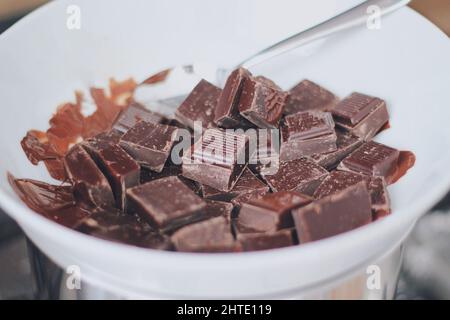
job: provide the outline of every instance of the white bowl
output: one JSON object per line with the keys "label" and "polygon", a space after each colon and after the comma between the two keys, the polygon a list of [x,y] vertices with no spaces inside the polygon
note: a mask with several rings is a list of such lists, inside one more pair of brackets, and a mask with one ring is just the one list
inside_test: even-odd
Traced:
{"label": "white bowl", "polygon": [[[348,233],[310,244],[262,252],[235,254],[193,254],[153,251],[104,241],[67,229],[41,217],[30,210],[14,195],[5,178],[7,170],[17,176],[50,180],[42,166],[34,167],[28,162],[19,145],[20,140],[29,128],[46,129],[49,117],[59,103],[73,98],[73,89],[85,89],[94,84],[105,84],[110,75],[119,78],[132,76],[139,80],[166,67],[197,61],[209,61],[220,65],[229,66],[256,51],[360,1],[316,1],[313,7],[310,1],[241,1],[237,0],[219,1],[88,1],[55,1],[26,17],[0,37],[0,99],[2,106],[0,121],[1,159],[0,206],[16,220],[35,244],[61,266],[79,265],[83,279],[100,286],[131,296],[149,297],[202,298],[286,297],[291,293],[313,287],[360,267],[392,249],[402,241],[418,217],[433,205],[450,188],[450,133],[448,104],[450,100],[450,44],[447,37],[429,22],[407,7],[381,20],[381,30],[372,30],[361,27],[276,59],[255,72],[269,76],[286,89],[304,77],[320,83],[342,97],[355,90],[385,98],[389,105],[392,128],[382,133],[377,139],[394,147],[415,151],[417,164],[402,180],[391,187],[393,214],[382,220]],[[66,29],[67,7],[74,3],[81,9],[81,30]]]}

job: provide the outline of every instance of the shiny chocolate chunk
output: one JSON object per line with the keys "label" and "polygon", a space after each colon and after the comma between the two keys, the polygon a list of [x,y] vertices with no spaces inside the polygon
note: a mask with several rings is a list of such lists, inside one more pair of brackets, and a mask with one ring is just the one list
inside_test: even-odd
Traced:
{"label": "shiny chocolate chunk", "polygon": [[282,137],[280,153],[280,161],[286,161],[293,160],[312,155],[317,154],[332,152],[337,149],[336,143],[337,137],[334,128],[334,122],[330,113],[313,111],[306,111],[287,116],[282,127]]}
{"label": "shiny chocolate chunk", "polygon": [[336,134],[337,138],[336,142],[337,150],[325,153],[319,153],[311,155],[310,158],[320,165],[330,170],[335,168],[339,163],[343,159],[347,156],[363,143],[362,139],[359,138],[347,132],[340,129],[336,128]]}
{"label": "shiny chocolate chunk", "polygon": [[279,231],[263,233],[250,233],[238,234],[237,239],[241,245],[243,251],[252,251],[273,249],[295,245],[295,242],[293,238],[293,230],[289,229]]}
{"label": "shiny chocolate chunk", "polygon": [[95,162],[91,157],[84,149],[81,145],[75,145],[69,150],[64,159],[64,163],[67,174],[74,187],[74,192],[79,201],[95,207],[110,206],[114,206],[115,202],[112,189],[107,179],[98,167]]}
{"label": "shiny chocolate chunk", "polygon": [[314,82],[307,80],[303,80],[291,89],[284,109],[284,114],[287,115],[305,111],[331,111],[339,100],[334,94]]}
{"label": "shiny chocolate chunk", "polygon": [[112,130],[108,132],[101,133],[95,136],[85,140],[80,143],[83,148],[95,159],[96,156],[99,151],[104,149],[112,145],[119,143],[120,139],[123,135],[120,131]]}
{"label": "shiny chocolate chunk", "polygon": [[338,103],[332,112],[337,126],[341,127],[354,135],[367,141],[375,136],[389,120],[389,116],[385,101],[377,98],[358,93],[352,93],[351,95]]}
{"label": "shiny chocolate chunk", "polygon": [[238,217],[236,225],[239,232],[269,232],[287,228],[293,228],[294,224],[291,213],[291,210],[305,205],[310,203],[314,199],[306,195],[300,193],[289,191],[282,191],[280,192],[267,194],[258,199],[252,199],[245,203],[243,203]]}
{"label": "shiny chocolate chunk", "polygon": [[175,232],[171,237],[171,239],[177,251],[192,252],[228,252],[239,251],[239,245],[234,239],[232,234],[229,220],[223,216],[219,216],[211,219],[186,226]]}
{"label": "shiny chocolate chunk", "polygon": [[245,122],[241,116],[240,117],[238,106],[243,87],[246,80],[250,79],[251,73],[245,69],[240,68],[233,71],[228,78],[219,98],[215,113],[214,121],[219,127],[228,128],[240,127]]}
{"label": "shiny chocolate chunk", "polygon": [[201,80],[175,112],[175,116],[177,120],[193,130],[194,128],[194,122],[199,122],[204,129],[208,128],[217,127],[214,123],[215,110],[222,90],[205,80]]}
{"label": "shiny chocolate chunk", "polygon": [[170,155],[171,150],[173,146],[178,139],[178,129],[174,127],[161,124],[157,124],[144,121],[140,121],[133,127],[124,134],[120,140],[120,146],[126,150],[131,156],[143,166],[160,173],[163,169],[166,162]]}
{"label": "shiny chocolate chunk", "polygon": [[365,182],[362,181],[337,193],[327,196],[298,209],[293,209],[293,215],[300,244],[330,237],[359,227],[372,222],[372,217],[370,197]]}
{"label": "shiny chocolate chunk", "polygon": [[128,202],[127,212],[136,213],[143,219],[147,221],[156,228],[166,231],[170,231],[203,218],[202,211],[206,206],[206,202],[198,196],[177,177],[171,177],[163,178],[146,183],[127,190]]}
{"label": "shiny chocolate chunk", "polygon": [[283,91],[271,81],[262,77],[248,77],[244,82],[239,102],[238,108],[241,115],[259,128],[277,128],[282,115],[284,106],[287,98],[287,93]]}
{"label": "shiny chocolate chunk", "polygon": [[365,143],[347,157],[338,165],[338,170],[351,171],[372,176],[383,176],[389,184],[390,178],[395,174],[397,167],[398,160],[400,152],[395,149],[373,141]]}
{"label": "shiny chocolate chunk", "polygon": [[314,162],[305,158],[285,162],[281,162],[278,171],[274,174],[267,175],[263,173],[263,177],[274,192],[283,191],[295,191],[309,195],[311,195],[323,179],[328,175],[328,171]]}
{"label": "shiny chocolate chunk", "polygon": [[259,199],[265,195],[269,193],[269,191],[270,191],[268,186],[265,187],[244,193],[243,193],[235,197],[231,200],[231,202],[235,207],[239,209],[245,203],[251,200],[254,200]]}
{"label": "shiny chocolate chunk", "polygon": [[234,186],[243,172],[248,161],[247,149],[248,143],[248,138],[243,134],[236,134],[216,129],[208,129],[204,134],[200,140],[196,142],[188,153],[183,156],[182,173],[184,177],[188,178],[221,191],[230,191]]}
{"label": "shiny chocolate chunk", "polygon": [[137,103],[133,103],[121,112],[115,121],[112,127],[114,131],[115,130],[123,134],[136,125],[138,122],[143,121],[153,123],[161,123],[164,119],[163,115],[158,114],[147,109],[143,106]]}

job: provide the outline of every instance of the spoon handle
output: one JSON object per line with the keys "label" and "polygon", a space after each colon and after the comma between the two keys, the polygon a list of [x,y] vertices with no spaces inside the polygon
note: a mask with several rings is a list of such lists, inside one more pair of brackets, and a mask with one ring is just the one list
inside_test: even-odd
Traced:
{"label": "spoon handle", "polygon": [[311,28],[296,34],[269,47],[252,56],[240,63],[237,67],[249,68],[269,59],[305,44],[345,29],[366,23],[372,13],[371,8],[378,10],[379,17],[394,11],[407,4],[411,0],[368,0],[357,6],[334,17]]}

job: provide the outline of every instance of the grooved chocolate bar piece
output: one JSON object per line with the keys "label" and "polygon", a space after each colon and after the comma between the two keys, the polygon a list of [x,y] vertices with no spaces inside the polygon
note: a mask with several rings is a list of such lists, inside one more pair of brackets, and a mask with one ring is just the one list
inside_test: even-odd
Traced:
{"label": "grooved chocolate bar piece", "polygon": [[152,226],[165,231],[173,230],[189,223],[197,221],[203,217],[202,210],[206,207],[206,203],[189,188],[177,177],[168,177],[152,181],[127,190],[128,202],[129,206],[127,212],[136,212],[140,217],[149,222]]}
{"label": "grooved chocolate bar piece", "polygon": [[308,242],[322,239],[355,229],[371,222],[372,218],[370,197],[366,187],[365,182],[360,182],[339,192],[315,201],[310,204],[292,211],[300,244]]}
{"label": "grooved chocolate bar piece", "polygon": [[293,160],[316,154],[332,152],[337,149],[336,143],[337,137],[334,128],[334,122],[331,114],[326,112],[306,111],[287,116],[282,127],[282,139],[280,153],[280,161],[286,161]]}
{"label": "grooved chocolate bar piece", "polygon": [[385,178],[388,183],[389,183],[391,176],[395,174],[395,173],[400,152],[397,150],[382,144],[372,141],[365,143],[343,160],[338,167],[339,170],[351,171],[373,176],[381,176]]}
{"label": "grooved chocolate bar piece", "polygon": [[295,191],[310,195],[312,194],[322,180],[328,173],[328,171],[314,162],[305,158],[285,162],[281,162],[278,170],[275,174],[269,175],[263,174],[263,177],[274,192],[283,191]]}
{"label": "grooved chocolate bar piece", "polygon": [[89,205],[101,207],[102,206],[114,206],[115,203],[113,193],[110,185],[107,179],[87,152],[83,148],[81,145],[75,145],[69,150],[64,159],[64,163],[67,174],[74,187],[74,192],[80,201]]}
{"label": "grooved chocolate bar piece", "polygon": [[337,128],[335,129],[337,138],[336,142],[337,150],[326,153],[314,154],[309,157],[320,165],[330,170],[334,168],[338,165],[340,161],[346,157],[363,143],[362,139],[359,138],[347,132]]}
{"label": "grooved chocolate bar piece", "polygon": [[96,161],[99,167],[107,178],[112,188],[116,201],[116,206],[122,210],[125,210],[126,206],[126,189],[136,186],[140,183],[140,165],[117,144],[104,148],[93,154],[93,157]]}
{"label": "grooved chocolate bar piece", "polygon": [[195,143],[189,152],[183,157],[182,172],[183,176],[222,191],[228,191],[232,189],[238,180],[246,166],[248,159],[247,151],[248,139],[246,135],[230,133],[217,129],[207,129],[201,139]]}
{"label": "grooved chocolate bar piece", "polygon": [[240,243],[243,251],[252,251],[273,249],[295,245],[293,234],[292,230],[288,229],[274,232],[262,233],[258,233],[238,234],[237,239]]}
{"label": "grooved chocolate bar piece", "polygon": [[171,150],[178,138],[178,128],[165,125],[152,123],[144,121],[140,121],[133,127],[124,134],[120,140],[120,146],[126,150],[131,156],[143,166],[160,173],[163,169],[167,159],[169,158]]}
{"label": "grooved chocolate bar piece", "polygon": [[175,112],[175,116],[177,120],[192,129],[194,129],[194,122],[196,121],[200,122],[203,128],[208,128],[217,127],[214,123],[215,110],[222,90],[205,80],[201,80]]}
{"label": "grooved chocolate bar piece", "polygon": [[77,230],[86,234],[99,238],[112,241],[148,248],[163,250],[169,250],[173,247],[168,237],[159,233],[144,222],[134,215],[128,215],[121,212],[99,210],[95,210],[89,217],[85,218],[81,224],[77,228]]}
{"label": "grooved chocolate bar piece", "polygon": [[275,193],[267,194],[259,199],[251,200],[246,203],[243,203],[237,221],[236,225],[239,232],[269,232],[287,228],[293,228],[294,224],[291,213],[291,210],[305,205],[311,202],[313,198],[296,192],[288,191],[283,191]]}
{"label": "grooved chocolate bar piece", "polygon": [[242,116],[260,128],[277,128],[282,115],[284,106],[287,98],[287,93],[283,91],[271,81],[263,77],[248,77],[244,82],[242,92],[239,100],[239,104],[238,108],[241,115]]}
{"label": "grooved chocolate bar piece", "polygon": [[192,252],[226,252],[239,251],[238,243],[235,241],[231,232],[230,222],[224,217],[221,216],[214,218],[197,223],[186,226],[177,231],[172,235],[171,239],[177,251]]}
{"label": "grooved chocolate bar piece", "polygon": [[285,115],[293,114],[298,112],[314,110],[315,111],[331,111],[339,100],[334,94],[324,88],[313,82],[308,80],[303,80],[295,86],[289,91],[289,95],[284,110]]}
{"label": "grooved chocolate bar piece", "polygon": [[206,185],[201,186],[203,198],[208,199],[222,201],[229,201],[233,198],[242,194],[257,190],[263,189],[267,190],[268,186],[255,176],[250,169],[246,168],[231,191],[225,192],[215,189]]}
{"label": "grooved chocolate bar piece", "polygon": [[153,123],[161,123],[164,119],[163,115],[158,114],[147,109],[143,106],[137,103],[132,103],[124,110],[119,114],[112,127],[112,129],[122,133],[122,134],[126,132],[137,124],[138,122],[143,121]]}
{"label": "grooved chocolate bar piece", "polygon": [[389,116],[385,101],[359,93],[352,93],[352,94],[338,103],[332,112],[337,126],[338,126],[367,141],[374,137],[389,120]]}
{"label": "grooved chocolate bar piece", "polygon": [[233,71],[228,78],[219,98],[215,113],[214,122],[219,126],[225,128],[231,128],[240,126],[243,122],[242,118],[239,114],[238,106],[244,82],[251,77],[251,73],[245,69],[240,68]]}

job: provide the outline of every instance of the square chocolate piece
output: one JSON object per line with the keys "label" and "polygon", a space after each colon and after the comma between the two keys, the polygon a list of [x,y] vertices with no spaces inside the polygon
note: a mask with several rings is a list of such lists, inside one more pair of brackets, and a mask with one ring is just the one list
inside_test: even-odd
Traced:
{"label": "square chocolate piece", "polygon": [[135,212],[143,219],[147,221],[156,228],[165,231],[173,230],[182,226],[199,220],[203,218],[202,210],[206,208],[206,202],[198,196],[177,177],[168,177],[152,181],[127,190],[128,202],[129,206],[127,211],[132,213]]}
{"label": "square chocolate piece", "polygon": [[293,160],[312,155],[317,154],[332,152],[337,149],[336,143],[337,137],[334,128],[334,122],[331,114],[326,112],[306,111],[287,116],[282,127],[282,137],[280,153],[280,161],[286,161]]}
{"label": "square chocolate piece", "polygon": [[287,115],[305,111],[331,111],[339,100],[334,94],[324,88],[313,82],[308,80],[303,80],[291,89],[284,109],[284,114]]}
{"label": "square chocolate piece", "polygon": [[341,161],[363,143],[362,139],[359,138],[343,130],[336,128],[336,134],[337,138],[336,143],[337,149],[334,151],[326,153],[314,154],[309,157],[320,165],[324,167],[329,170],[334,169],[339,163]]}
{"label": "square chocolate piece", "polygon": [[144,121],[140,121],[133,127],[124,134],[120,140],[120,146],[126,150],[131,156],[143,166],[157,172],[161,172],[169,156],[173,146],[178,139],[178,128],[161,124],[157,124]]}
{"label": "square chocolate piece", "polygon": [[372,221],[372,217],[370,196],[367,190],[365,182],[362,181],[354,185],[339,192],[315,201],[310,204],[292,211],[300,244],[322,239],[343,233],[367,224]]}
{"label": "square chocolate piece", "polygon": [[272,232],[264,233],[256,233],[238,234],[237,239],[240,243],[243,251],[252,251],[273,249],[278,248],[291,246],[296,244],[293,238],[293,231],[290,229]]}
{"label": "square chocolate piece", "polygon": [[231,200],[231,202],[238,210],[245,203],[251,200],[254,200],[259,199],[265,195],[269,193],[270,190],[268,186],[264,187],[266,188],[258,189],[249,192],[243,193],[235,197]]}
{"label": "square chocolate piece", "polygon": [[231,128],[240,127],[245,122],[239,113],[238,106],[243,87],[245,81],[251,77],[251,73],[247,70],[243,68],[240,68],[233,71],[228,78],[219,98],[215,113],[214,122],[219,126],[225,128]]}
{"label": "square chocolate piece", "polygon": [[286,191],[295,191],[309,195],[313,193],[322,180],[328,175],[328,171],[314,162],[306,158],[303,158],[285,162],[281,162],[278,170],[275,174],[267,175],[263,174],[263,177],[271,188],[273,192]]}
{"label": "square chocolate piece", "polygon": [[134,102],[119,114],[112,127],[112,129],[122,133],[122,134],[126,132],[133,127],[140,121],[144,121],[152,123],[161,123],[164,119],[163,115],[158,114],[147,109],[143,106],[139,104]]}
{"label": "square chocolate piece", "polygon": [[241,115],[259,128],[278,128],[279,124],[287,97],[287,93],[283,91],[270,80],[262,77],[248,77],[244,82],[242,92],[239,100],[239,104],[238,108]]}
{"label": "square chocolate piece", "polygon": [[190,252],[228,252],[239,251],[239,246],[232,236],[230,222],[225,217],[220,216],[207,220],[186,226],[178,230],[172,235],[171,239],[177,251]]}
{"label": "square chocolate piece", "polygon": [[194,122],[200,122],[202,127],[206,129],[208,128],[217,127],[214,123],[215,110],[222,90],[205,80],[201,80],[180,106],[178,108],[175,113],[175,117],[179,122],[194,130]]}
{"label": "square chocolate piece", "polygon": [[398,150],[376,142],[372,141],[365,143],[348,156],[338,165],[338,170],[351,171],[371,176],[383,176],[388,184],[391,178],[396,172],[398,160],[400,153]]}
{"label": "square chocolate piece", "polygon": [[389,116],[385,101],[377,98],[358,93],[352,93],[351,95],[338,103],[332,112],[337,126],[338,126],[348,131],[354,135],[367,141],[373,138],[389,120]]}
{"label": "square chocolate piece", "polygon": [[109,206],[114,206],[115,202],[111,187],[107,179],[98,167],[90,155],[86,152],[82,146],[78,144],[72,147],[65,156],[64,161],[65,170],[74,187],[74,193],[80,202],[96,207]]}
{"label": "square chocolate piece", "polygon": [[247,149],[248,143],[248,139],[246,135],[242,134],[237,134],[217,129],[207,129],[201,139],[194,144],[191,149],[183,158],[182,173],[185,177],[222,191],[230,191],[234,186],[243,172],[248,161]]}
{"label": "square chocolate piece", "polygon": [[253,199],[245,203],[243,203],[238,217],[236,225],[239,232],[271,232],[286,228],[293,228],[294,224],[291,213],[291,210],[308,204],[313,201],[313,198],[296,192],[288,191],[283,191],[275,193],[268,194],[258,199]]}

